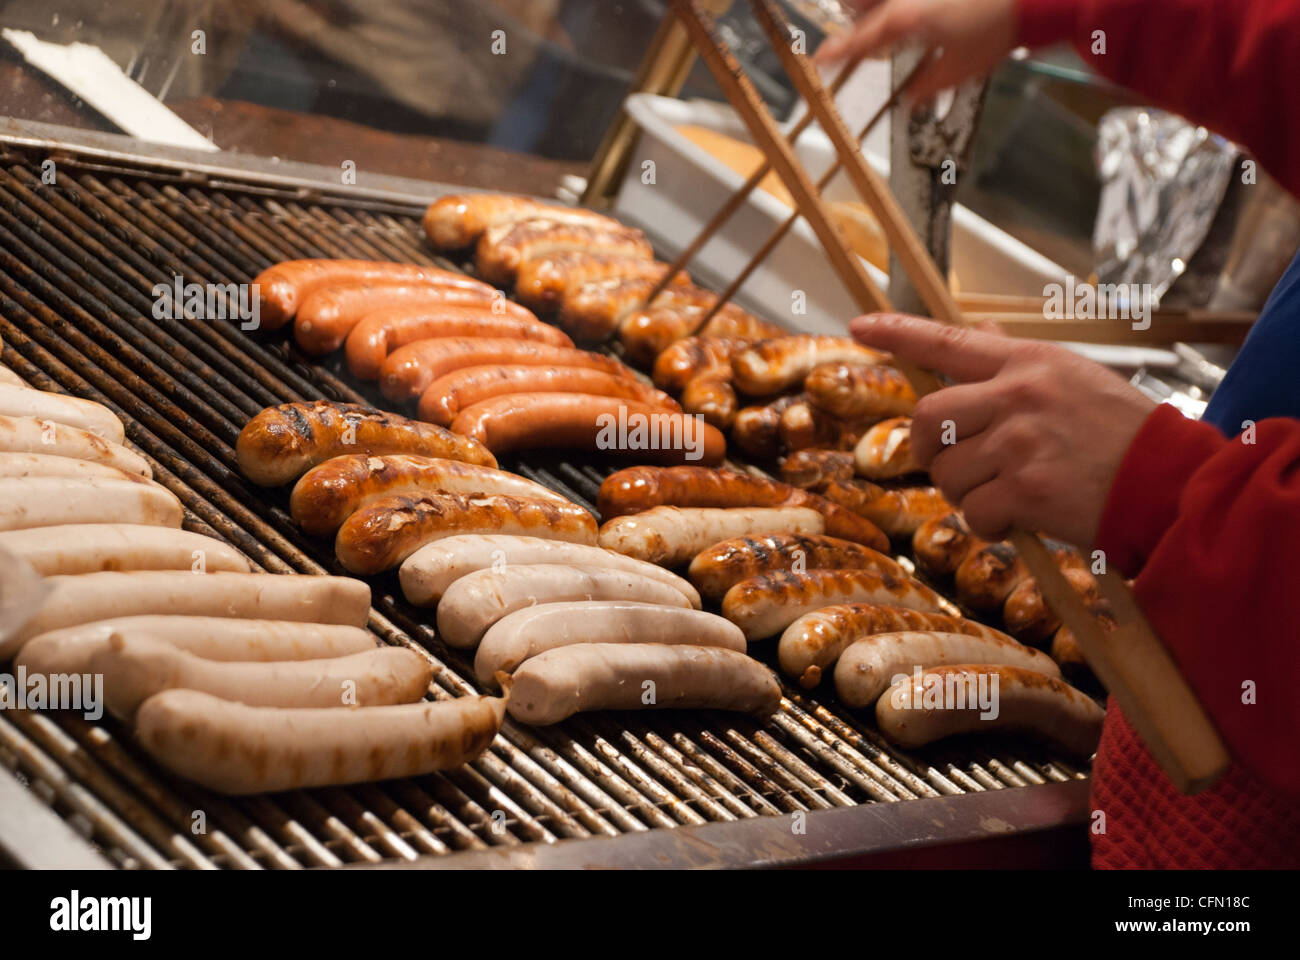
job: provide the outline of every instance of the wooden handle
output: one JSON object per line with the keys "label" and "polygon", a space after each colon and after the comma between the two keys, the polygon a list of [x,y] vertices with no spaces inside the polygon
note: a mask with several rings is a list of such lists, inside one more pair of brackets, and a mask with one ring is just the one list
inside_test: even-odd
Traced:
{"label": "wooden handle", "polygon": [[[1088,662],[1119,703],[1157,762],[1180,790],[1188,794],[1205,788],[1228,768],[1229,756],[1210,720],[1137,605],[1128,588],[1116,578],[1102,577],[1103,588],[1117,596],[1111,604],[1120,626],[1107,635],[1068,584],[1035,534],[1015,532],[1011,538],[1049,606],[1074,633]],[[772,0],[750,0],[756,16],[793,83],[832,142],[859,195],[877,217],[909,278],[936,319],[962,326],[966,322],[936,266],[882,180],[872,170],[848,132],[832,100],[806,58],[796,52],[787,21]],[[932,380],[914,384],[918,397],[934,389]],[[832,233],[823,243],[843,244],[838,234]]]}

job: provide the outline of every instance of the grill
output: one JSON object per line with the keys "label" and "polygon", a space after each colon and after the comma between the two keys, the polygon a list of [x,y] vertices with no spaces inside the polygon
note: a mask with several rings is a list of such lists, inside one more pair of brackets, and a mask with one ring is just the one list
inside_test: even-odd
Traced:
{"label": "grill", "polygon": [[[94,724],[74,715],[20,711],[0,712],[0,761],[27,790],[16,791],[39,824],[61,819],[71,848],[92,846],[115,867],[292,868],[411,863],[451,865],[545,850],[651,865],[675,863],[691,837],[722,839],[706,825],[729,824],[711,863],[805,862],[915,844],[1057,828],[1085,817],[1086,771],[1019,742],[976,741],[915,754],[901,753],[822,690],[815,697],[785,685],[781,711],[766,723],[729,714],[679,711],[578,716],[553,728],[533,729],[508,720],[488,753],[464,769],[415,779],[238,799],[218,797],[160,770],[110,717]],[[314,397],[383,404],[333,362],[310,363],[285,341],[244,334],[234,321],[154,318],[154,285],[244,283],[273,261],[304,257],[375,258],[448,266],[421,242],[418,203],[367,192],[287,182],[270,174],[159,162],[66,147],[56,152],[57,184],[41,182],[49,145],[11,136],[0,142],[0,327],[4,363],[40,389],[65,391],[105,403],[126,421],[128,441],[149,459],[158,479],[183,500],[187,529],[226,539],[267,572],[340,573],[329,543],[304,537],[289,520],[286,495],[252,488],[237,473],[233,446],[243,423],[266,405]],[[440,643],[423,612],[404,603],[394,577],[375,579],[369,627],[382,642],[407,646],[439,665],[435,697],[473,694],[471,661]],[[502,464],[588,506],[614,464],[574,457],[527,456]],[[763,837],[792,836],[789,815],[807,811],[813,824],[834,823],[836,841],[763,856]],[[28,835],[22,845],[38,852],[52,836]],[[818,811],[841,811],[822,822]]]}

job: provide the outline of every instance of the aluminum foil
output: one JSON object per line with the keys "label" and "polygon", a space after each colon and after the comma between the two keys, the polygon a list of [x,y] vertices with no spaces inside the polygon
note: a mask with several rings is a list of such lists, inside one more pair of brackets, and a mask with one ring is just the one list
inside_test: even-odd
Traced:
{"label": "aluminum foil", "polygon": [[1096,159],[1102,187],[1093,240],[1098,259],[1097,273],[1100,282],[1149,284],[1157,301],[1177,280],[1207,236],[1236,166],[1239,150],[1233,143],[1172,114],[1149,108],[1121,108],[1107,112],[1100,120]]}

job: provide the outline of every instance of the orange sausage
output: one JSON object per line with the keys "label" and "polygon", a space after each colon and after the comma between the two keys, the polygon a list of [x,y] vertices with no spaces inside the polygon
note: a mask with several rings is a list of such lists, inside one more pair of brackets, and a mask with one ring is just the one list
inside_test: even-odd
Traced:
{"label": "orange sausage", "polygon": [[341,348],[350,332],[364,316],[380,308],[417,305],[431,307],[466,305],[491,309],[494,304],[508,302],[502,292],[491,288],[420,284],[389,284],[376,283],[331,286],[316,290],[303,299],[294,324],[295,340],[303,351],[317,357]]}

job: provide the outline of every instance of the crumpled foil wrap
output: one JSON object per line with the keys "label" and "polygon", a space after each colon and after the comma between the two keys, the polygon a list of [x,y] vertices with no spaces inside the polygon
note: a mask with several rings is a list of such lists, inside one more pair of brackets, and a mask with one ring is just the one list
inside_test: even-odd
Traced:
{"label": "crumpled foil wrap", "polygon": [[1239,151],[1233,143],[1175,115],[1149,108],[1120,108],[1107,112],[1100,120],[1096,159],[1102,186],[1093,240],[1098,260],[1097,273],[1100,282],[1150,284],[1152,294],[1158,301],[1179,277],[1208,234],[1236,167]]}

